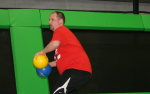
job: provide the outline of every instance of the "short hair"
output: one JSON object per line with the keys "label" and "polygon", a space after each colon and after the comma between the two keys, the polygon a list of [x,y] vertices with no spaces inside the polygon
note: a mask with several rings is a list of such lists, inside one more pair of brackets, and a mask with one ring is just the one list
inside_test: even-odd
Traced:
{"label": "short hair", "polygon": [[56,13],[57,15],[58,20],[59,19],[63,19],[63,25],[65,22],[65,16],[62,12],[56,11],[51,14]]}

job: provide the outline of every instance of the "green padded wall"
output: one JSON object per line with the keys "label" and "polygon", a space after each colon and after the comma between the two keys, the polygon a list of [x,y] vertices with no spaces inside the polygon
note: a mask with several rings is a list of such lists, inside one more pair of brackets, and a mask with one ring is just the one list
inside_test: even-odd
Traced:
{"label": "green padded wall", "polygon": [[43,44],[42,33],[41,28],[37,27],[12,27],[10,28],[11,38],[12,48],[13,54],[14,66],[15,72],[16,84],[17,90],[17,94],[49,94],[49,86],[47,77],[43,78],[37,75],[36,70],[36,69],[33,64],[33,58],[36,52],[37,52],[43,49]]}
{"label": "green padded wall", "polygon": [[9,9],[10,21],[11,26],[24,26],[22,27],[29,26],[27,27],[34,26],[32,27],[36,26],[40,27],[41,25],[41,21],[39,9]]}
{"label": "green padded wall", "polygon": [[[128,30],[143,31],[144,29],[144,28],[141,16],[140,15],[130,14],[113,13],[104,13],[92,12],[88,12],[72,11],[60,11],[64,13],[66,18],[66,22],[65,25],[70,29],[91,29],[108,30]],[[49,28],[49,23],[48,25],[49,19],[49,17],[51,13],[55,11],[56,10],[40,10],[42,25],[43,28]]]}
{"label": "green padded wall", "polygon": [[10,24],[9,19],[9,14],[8,10],[4,9],[0,9],[0,28],[9,29]]}
{"label": "green padded wall", "polygon": [[141,15],[143,20],[144,28],[145,26],[145,31],[150,31],[150,15]]}

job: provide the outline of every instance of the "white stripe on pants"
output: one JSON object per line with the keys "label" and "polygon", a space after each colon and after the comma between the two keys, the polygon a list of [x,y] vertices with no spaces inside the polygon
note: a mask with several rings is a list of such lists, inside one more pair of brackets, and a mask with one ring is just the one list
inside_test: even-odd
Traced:
{"label": "white stripe on pants", "polygon": [[71,77],[64,83],[65,84],[55,90],[53,94],[54,94],[59,90],[63,88],[64,90],[64,94],[66,94],[68,84],[71,78]]}

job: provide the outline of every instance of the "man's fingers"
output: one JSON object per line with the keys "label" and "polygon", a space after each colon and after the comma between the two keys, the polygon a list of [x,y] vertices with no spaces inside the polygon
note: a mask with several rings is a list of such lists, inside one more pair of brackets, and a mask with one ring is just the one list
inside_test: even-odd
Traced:
{"label": "man's fingers", "polygon": [[46,54],[42,54],[46,57],[47,58]]}
{"label": "man's fingers", "polygon": [[43,54],[41,52],[37,52],[39,53],[36,53],[34,57],[37,59],[38,55],[42,55],[40,54],[45,55],[43,56],[47,57],[45,53]]}
{"label": "man's fingers", "polygon": [[37,55],[38,56],[37,54],[35,58],[37,59]]}
{"label": "man's fingers", "polygon": [[35,59],[37,59],[37,54],[35,54]]}
{"label": "man's fingers", "polygon": [[36,53],[35,56],[36,60],[37,58],[39,54],[40,53]]}

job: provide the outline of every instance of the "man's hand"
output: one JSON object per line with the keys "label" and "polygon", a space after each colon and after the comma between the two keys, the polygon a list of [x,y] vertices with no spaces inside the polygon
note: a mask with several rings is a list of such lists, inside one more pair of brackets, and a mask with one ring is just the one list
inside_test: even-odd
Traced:
{"label": "man's hand", "polygon": [[53,62],[49,62],[49,65],[52,67],[56,67],[56,61],[51,61]]}
{"label": "man's hand", "polygon": [[40,55],[45,55],[45,57],[47,57],[45,53],[42,52],[44,51],[39,51],[41,52],[37,52],[34,56],[37,60],[37,56]]}

